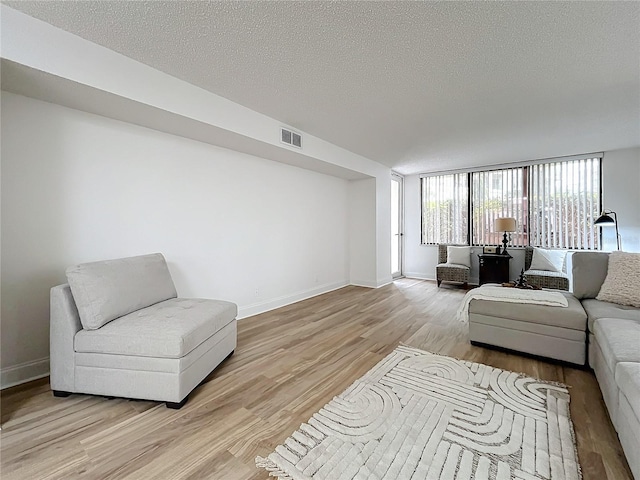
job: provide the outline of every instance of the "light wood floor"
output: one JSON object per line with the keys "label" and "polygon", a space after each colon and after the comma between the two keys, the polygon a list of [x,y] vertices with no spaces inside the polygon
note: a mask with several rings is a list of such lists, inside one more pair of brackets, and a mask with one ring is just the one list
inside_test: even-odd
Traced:
{"label": "light wood floor", "polygon": [[373,366],[400,343],[571,385],[571,411],[578,443],[579,457],[585,480],[631,480],[631,476],[592,373],[471,346],[453,318],[464,291],[454,286],[435,287],[435,283],[405,279],[376,290],[349,287],[240,321],[237,353],[216,370],[181,410],[168,410],[163,404],[79,395],[64,398],[53,398],[46,379],[2,392],[1,479],[186,479],[268,479],[267,473],[254,468],[254,456],[268,454],[316,411]]}

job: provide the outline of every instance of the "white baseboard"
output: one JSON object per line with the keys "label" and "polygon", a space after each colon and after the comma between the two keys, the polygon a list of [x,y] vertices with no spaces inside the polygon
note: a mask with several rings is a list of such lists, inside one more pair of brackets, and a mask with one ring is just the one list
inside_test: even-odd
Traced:
{"label": "white baseboard", "polygon": [[[436,282],[436,278],[427,274],[415,272],[405,272],[404,275],[406,278],[424,280],[432,281]],[[477,277],[471,277],[468,283],[471,285],[478,285],[479,281]]]}
{"label": "white baseboard", "polygon": [[49,361],[49,357],[44,358],[0,369],[0,389],[4,389],[48,376],[50,367]]}
{"label": "white baseboard", "polygon": [[417,272],[404,272],[404,276],[407,278],[414,279],[425,280],[436,281],[435,277],[431,275],[426,274]]}
{"label": "white baseboard", "polygon": [[349,284],[345,281],[321,285],[315,288],[280,297],[264,302],[257,303],[245,306],[239,308],[238,316],[238,320],[269,311],[329,292],[344,287]]}
{"label": "white baseboard", "polygon": [[362,287],[369,288],[377,288],[378,286],[375,282],[371,282],[362,280],[353,280],[349,282],[349,285]]}
{"label": "white baseboard", "polygon": [[360,280],[356,279],[349,282],[350,285],[355,286],[370,288],[379,288],[392,283],[394,279],[390,276],[382,280],[375,282],[368,281],[364,280]]}

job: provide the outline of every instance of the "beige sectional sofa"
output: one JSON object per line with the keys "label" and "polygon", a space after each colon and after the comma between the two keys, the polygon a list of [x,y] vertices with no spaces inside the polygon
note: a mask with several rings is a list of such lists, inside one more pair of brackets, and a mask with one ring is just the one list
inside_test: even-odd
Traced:
{"label": "beige sectional sofa", "polygon": [[617,432],[631,469],[636,480],[640,480],[640,308],[601,301],[596,299],[607,276],[609,264],[609,254],[601,252],[576,252],[572,256],[573,293],[561,292],[568,300],[568,308],[564,308],[474,299],[469,303],[469,336],[472,344],[501,348],[593,368],[612,422]]}
{"label": "beige sectional sofa", "polygon": [[588,354],[589,365],[594,371],[612,422],[617,432],[630,467],[635,478],[640,480],[640,309],[601,301],[596,298],[607,275],[608,261],[609,254],[597,252],[579,252],[573,254],[573,295],[580,300],[587,314],[588,339],[589,343]]}

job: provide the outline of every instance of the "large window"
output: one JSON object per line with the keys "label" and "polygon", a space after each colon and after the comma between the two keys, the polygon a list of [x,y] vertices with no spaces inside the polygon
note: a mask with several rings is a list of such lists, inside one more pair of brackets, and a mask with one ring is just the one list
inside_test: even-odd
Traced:
{"label": "large window", "polygon": [[[601,203],[601,158],[595,157],[541,163],[495,170],[422,177],[422,208],[423,244],[436,243],[468,243],[470,232],[472,245],[499,245],[503,233],[494,231],[494,220],[500,217],[514,217],[517,223],[517,231],[510,234],[510,245],[517,246],[533,245],[550,248],[585,249],[600,249],[599,233],[593,223],[599,214]],[[471,198],[471,213],[468,206],[468,198]]]}
{"label": "large window", "polygon": [[428,244],[447,243],[468,244],[468,173],[425,177],[421,179],[422,211],[422,244]]}
{"label": "large window", "polygon": [[493,231],[495,218],[506,217],[516,218],[517,231],[512,233],[510,245],[517,246],[524,246],[528,244],[527,235],[527,174],[526,167],[472,173],[472,203],[473,209],[472,236],[474,245],[498,245],[502,240],[502,232]]}
{"label": "large window", "polygon": [[530,167],[531,186],[530,193],[530,209],[531,213],[530,226],[532,245],[554,248],[583,249],[600,249],[599,233],[593,223],[599,214],[601,202],[600,195],[600,158],[590,158],[567,162],[557,162],[534,165]]}

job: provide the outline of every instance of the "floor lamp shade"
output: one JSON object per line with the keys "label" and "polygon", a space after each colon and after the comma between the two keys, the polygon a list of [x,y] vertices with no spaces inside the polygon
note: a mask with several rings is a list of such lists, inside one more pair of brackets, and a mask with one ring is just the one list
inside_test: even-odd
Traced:
{"label": "floor lamp shade", "polygon": [[613,211],[609,210],[604,210],[600,216],[594,221],[594,225],[601,227],[615,226],[615,230],[617,245],[618,250],[621,250],[621,239],[618,228],[617,213]]}
{"label": "floor lamp shade", "polygon": [[616,222],[615,222],[614,218],[613,218],[608,214],[603,213],[594,223],[595,225],[602,226],[614,226]]}

